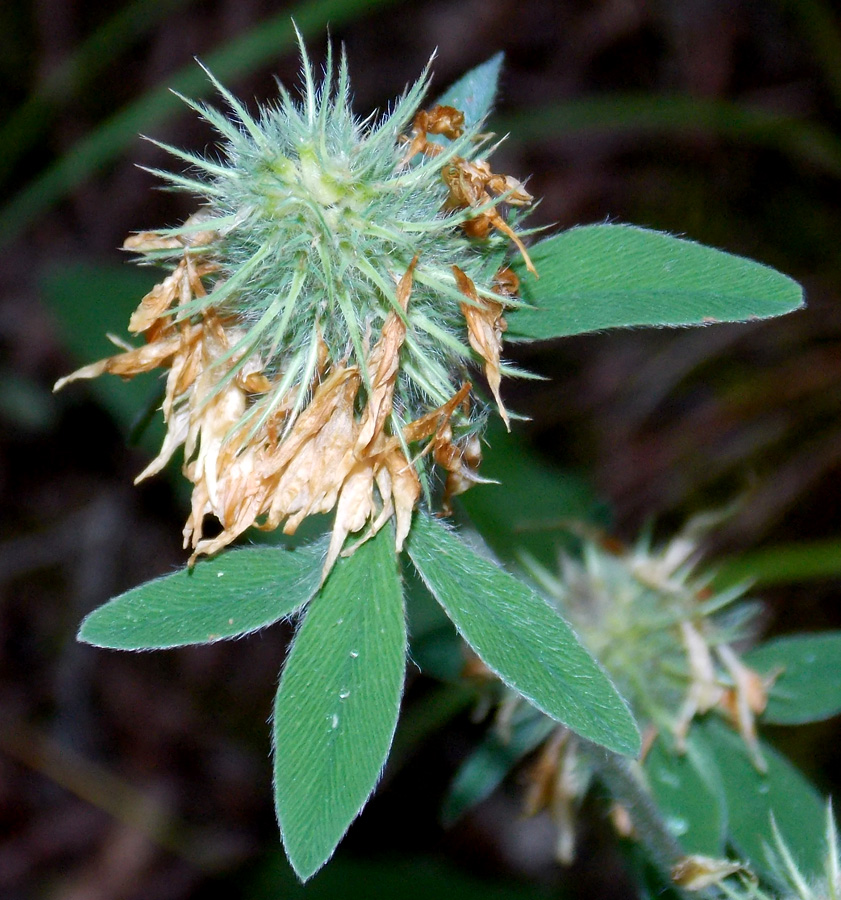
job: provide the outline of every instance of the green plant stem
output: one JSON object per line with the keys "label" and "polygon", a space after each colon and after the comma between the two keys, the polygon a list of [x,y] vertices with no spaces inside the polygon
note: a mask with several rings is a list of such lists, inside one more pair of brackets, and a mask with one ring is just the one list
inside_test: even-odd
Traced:
{"label": "green plant stem", "polygon": [[[183,104],[169,91],[157,87],[122,109],[73,146],[66,154],[20,191],[0,212],[0,247],[7,245],[49,207],[67,195],[88,177],[113,162],[140,131],[150,132],[183,108]],[[322,32],[328,23],[334,27],[398,2],[394,0],[310,0],[269,19],[210,54],[204,62],[221,81],[232,81],[275,58],[293,44],[295,37],[290,18],[294,19],[303,37]],[[201,68],[192,62],[167,78],[168,88],[198,99],[214,90]]]}
{"label": "green plant stem", "polygon": [[[671,870],[686,853],[668,829],[654,801],[633,770],[633,764],[625,758],[590,742],[580,741],[581,751],[596,768],[599,778],[615,800],[627,807],[640,844],[644,847],[649,857],[673,889],[682,893],[671,881]],[[709,892],[697,892],[694,896],[707,897]]]}

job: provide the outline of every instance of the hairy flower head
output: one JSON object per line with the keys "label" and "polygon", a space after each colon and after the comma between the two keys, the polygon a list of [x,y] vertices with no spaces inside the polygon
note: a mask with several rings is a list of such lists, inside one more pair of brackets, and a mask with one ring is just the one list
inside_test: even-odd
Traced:
{"label": "hairy flower head", "polygon": [[718,592],[711,587],[711,575],[697,575],[698,537],[718,519],[718,514],[700,515],[663,547],[652,548],[645,537],[632,548],[616,548],[615,542],[585,541],[581,560],[564,559],[561,579],[534,566],[533,572],[628,699],[641,726],[648,729],[652,737],[659,732],[672,736],[677,751],[682,751],[694,718],[715,709],[729,719],[741,734],[757,768],[766,768],[757,741],[755,717],[764,710],[773,676],[764,678],[743,664],[732,645],[752,637],[751,622],[757,610],[756,603],[735,603],[745,591],[741,586]]}
{"label": "hairy flower head", "polygon": [[[184,472],[193,484],[192,508],[183,535],[194,556],[219,550],[252,525],[294,532],[305,516],[336,510],[333,537],[325,566],[325,575],[353,532],[368,538],[394,517],[398,550],[407,535],[414,505],[443,481],[443,504],[476,481],[485,406],[473,396],[468,367],[479,361],[502,417],[509,422],[499,393],[504,309],[517,305],[517,278],[504,262],[512,243],[533,272],[523,241],[501,211],[528,206],[533,200],[519,180],[493,172],[486,158],[487,138],[454,107],[418,108],[429,84],[426,72],[384,117],[359,120],[351,111],[347,66],[343,55],[335,74],[329,54],[324,79],[318,84],[302,46],[304,90],[297,101],[281,85],[279,100],[253,115],[210,75],[231,113],[186,100],[220,135],[218,159],[165,148],[191,166],[187,174],[156,173],[201,199],[201,208],[180,227],[131,235],[124,245],[146,262],[166,265],[171,271],[141,302],[128,327],[146,343],[83,368],[57,383],[109,373],[129,376],[158,367],[168,370],[163,411],[168,430],[160,452],[139,478],[157,473],[180,446],[184,451]],[[215,515],[223,528],[216,538],[202,535],[205,515]]]}
{"label": "hairy flower head", "polygon": [[[732,646],[752,637],[750,623],[756,610],[755,604],[737,603],[745,588],[739,587],[717,592],[711,586],[711,578],[696,574],[699,536],[719,518],[716,514],[698,517],[663,547],[652,547],[646,538],[628,549],[605,537],[586,534],[580,557],[563,556],[560,577],[532,561],[528,565],[531,574],[626,696],[644,735],[643,748],[650,749],[655,739],[663,740],[668,753],[684,753],[692,722],[701,715],[718,711],[738,730],[757,770],[766,770],[758,738],[755,718],[765,709],[769,689],[778,673],[759,674],[744,664]],[[513,692],[506,693],[495,718],[495,731],[506,741],[516,731],[522,741],[531,732],[539,739],[528,747],[537,752],[526,776],[525,811],[531,815],[547,808],[557,827],[557,858],[566,864],[574,859],[578,807],[589,790],[598,769],[592,757],[581,750],[580,739],[568,729],[546,720],[545,731],[538,720],[541,716]],[[619,832],[628,836],[632,829],[626,809],[615,808],[614,823]],[[696,858],[683,876],[701,880],[703,867]],[[726,874],[740,869],[736,864]]]}

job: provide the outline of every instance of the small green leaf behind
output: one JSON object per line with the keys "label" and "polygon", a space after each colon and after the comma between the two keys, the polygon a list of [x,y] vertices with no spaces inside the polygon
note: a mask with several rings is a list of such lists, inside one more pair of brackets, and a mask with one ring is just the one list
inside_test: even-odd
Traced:
{"label": "small green leaf behind", "polygon": [[83,620],[78,636],[79,640],[96,646],[123,650],[162,649],[192,644],[204,644],[253,632],[292,614],[309,600],[318,589],[327,538],[292,551],[274,547],[258,547],[238,549],[148,582],[122,594],[92,612]]}
{"label": "small green leaf behind", "polygon": [[508,338],[541,340],[618,327],[639,326],[675,326],[742,321],[785,314],[803,305],[803,289],[790,278],[760,263],[683,239],[629,225],[596,225],[573,228],[537,243],[529,252],[540,276],[537,280],[525,273],[521,260],[513,264],[521,278],[521,298],[534,308],[524,307],[506,313]]}
{"label": "small green leaf behind", "polygon": [[463,672],[465,663],[464,644],[450,620],[420,578],[409,560],[404,557],[402,571],[409,632],[409,653],[412,661],[427,676],[453,684],[464,686]]}
{"label": "small green leaf behind", "polygon": [[348,558],[339,560],[322,588],[311,601],[284,668],[275,704],[273,733],[276,810],[286,852],[297,875],[306,881],[326,862],[375,787],[388,755],[397,721],[405,669],[406,639],[402,592],[391,528],[385,528]]}
{"label": "small green leaf behind", "polygon": [[726,833],[726,803],[716,766],[703,742],[691,733],[685,753],[679,754],[673,746],[666,746],[667,736],[660,735],[646,756],[645,771],[651,791],[669,829],[687,854],[697,854],[715,857],[723,857]]}
{"label": "small green leaf behind", "polygon": [[769,690],[768,705],[762,717],[765,722],[783,725],[794,725],[827,719],[841,712],[841,631],[784,637],[764,643],[745,655],[744,662],[761,675],[780,673]]}
{"label": "small green leaf behind", "polygon": [[392,858],[380,853],[366,859],[339,856],[313,881],[304,885],[293,883],[288,865],[275,852],[261,856],[256,865],[246,868],[243,876],[237,876],[237,895],[253,900],[426,900],[449,897],[455,900],[556,900],[558,892],[500,876],[496,873],[472,874],[436,855],[418,855],[408,853]]}
{"label": "small green leaf behind", "polygon": [[444,526],[423,513],[416,514],[408,542],[408,552],[419,574],[464,638],[492,671],[546,714],[587,739],[622,754],[637,755],[641,739],[631,713],[601,667],[585,649],[567,623],[531,588],[477,553]]}
{"label": "small green leaf behind", "polygon": [[769,769],[763,774],[755,768],[740,736],[720,721],[711,716],[692,727],[698,729],[715,758],[727,804],[729,840],[740,859],[748,863],[754,871],[773,880],[776,874],[768,859],[766,848],[773,844],[771,820],[772,814],[783,839],[807,877],[818,877],[823,871],[825,804],[818,792],[788,760],[766,743],[760,741],[761,751]]}
{"label": "small green leaf behind", "polygon": [[[105,337],[108,332],[124,338],[129,317],[143,297],[160,277],[156,272],[132,267],[75,263],[48,270],[41,280],[42,293],[51,313],[56,317],[62,340],[73,358],[83,364],[115,354],[119,350]],[[126,433],[132,431],[138,420],[138,411],[146,408],[152,400],[159,405],[164,383],[156,374],[143,373],[129,381],[113,376],[86,381],[84,387],[65,388],[65,393],[71,390],[90,392],[115,419]],[[142,443],[145,449],[157,454],[163,435],[163,424],[157,421]]]}
{"label": "small green leaf behind", "polygon": [[497,93],[498,82],[504,55],[500,52],[464,75],[437,98],[434,105],[444,105],[451,106],[463,112],[467,126],[478,124],[490,113]]}
{"label": "small green leaf behind", "polygon": [[556,722],[523,704],[516,717],[510,724],[510,734],[505,738],[496,730],[491,730],[459,769],[450,787],[442,809],[442,818],[445,824],[451,824],[471,808],[491,795],[520,760],[539,746],[558,726]]}

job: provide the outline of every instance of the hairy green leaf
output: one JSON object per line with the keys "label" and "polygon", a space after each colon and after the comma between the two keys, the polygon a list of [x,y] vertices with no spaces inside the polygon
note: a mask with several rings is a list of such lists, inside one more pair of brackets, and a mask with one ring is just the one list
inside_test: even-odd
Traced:
{"label": "hairy green leaf", "polygon": [[652,793],[669,829],[687,853],[723,857],[726,832],[726,803],[715,764],[709,757],[709,752],[702,743],[691,735],[685,752],[679,754],[668,737],[661,735],[654,743],[645,760],[645,770]]}
{"label": "hairy green leaf", "polygon": [[637,326],[674,326],[741,321],[780,315],[803,305],[803,291],[796,282],[768,266],[683,239],[629,225],[596,225],[574,228],[539,242],[530,252],[540,279],[527,275],[520,260],[513,265],[521,277],[521,298],[535,308],[522,307],[506,314],[511,339],[540,340],[618,327]]}
{"label": "hairy green leaf", "polygon": [[465,124],[469,126],[480,123],[491,111],[497,92],[498,82],[504,55],[500,52],[467,73],[451,86],[436,100],[435,104],[451,106],[463,112],[465,116]]}
{"label": "hairy green leaf", "polygon": [[202,644],[246,634],[267,626],[293,613],[308,601],[318,588],[327,538],[293,551],[269,546],[238,549],[148,582],[124,593],[90,613],[83,621],[78,636],[79,640],[97,646],[115,649],[161,649],[193,644]]}
{"label": "hairy green leaf", "polygon": [[773,877],[775,873],[769,864],[765,848],[773,844],[771,821],[772,814],[781,834],[801,870],[810,878],[822,872],[824,837],[825,811],[824,802],[816,790],[788,760],[767,744],[760,744],[768,768],[766,773],[759,772],[752,763],[741,737],[720,720],[709,716],[707,721],[697,723],[692,728],[698,728],[715,757],[727,803],[729,840],[733,845],[739,858],[748,863],[755,872]]}
{"label": "hairy green leaf", "polygon": [[763,676],[779,673],[770,690],[767,707],[763,715],[763,720],[772,724],[793,725],[827,719],[841,712],[841,632],[789,636],[766,642],[745,655],[744,662]]}
{"label": "hairy green leaf", "polygon": [[405,667],[406,639],[402,594],[392,528],[385,528],[348,558],[339,560],[319,593],[312,599],[283,671],[274,709],[274,761],[276,810],[286,852],[300,879],[307,880],[326,862],[375,787],[390,748],[398,716]]}
{"label": "hairy green leaf", "polygon": [[477,553],[442,524],[423,513],[416,514],[408,544],[409,554],[424,582],[449,615],[459,632],[491,670],[545,713],[585,737],[616,752],[633,755],[639,752],[640,737],[629,709],[597,662],[593,659],[561,616],[529,587]]}

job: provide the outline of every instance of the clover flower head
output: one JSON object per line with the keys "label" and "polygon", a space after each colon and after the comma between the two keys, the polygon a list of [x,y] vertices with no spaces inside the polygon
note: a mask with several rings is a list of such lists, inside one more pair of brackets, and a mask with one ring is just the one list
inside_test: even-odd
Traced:
{"label": "clover flower head", "polygon": [[699,517],[663,546],[653,548],[647,535],[631,548],[600,540],[585,540],[581,559],[563,558],[560,579],[537,567],[532,569],[594,655],[600,660],[631,704],[641,725],[653,734],[668,733],[681,753],[694,718],[715,709],[727,717],[739,731],[758,769],[766,768],[758,747],[755,717],[764,710],[773,676],[764,678],[744,665],[732,645],[751,640],[757,604],[736,602],[744,593],[744,585],[722,591],[713,590],[711,575],[698,575],[695,570],[699,557],[697,537],[714,520],[708,515]]}
{"label": "clover flower head", "polygon": [[[689,732],[695,717],[717,710],[738,730],[757,770],[766,771],[758,740],[756,718],[765,708],[769,689],[779,673],[757,673],[744,664],[732,645],[751,640],[756,605],[739,601],[745,587],[714,591],[710,577],[697,574],[698,536],[721,516],[713,513],[689,522],[684,530],[661,547],[653,547],[646,536],[631,548],[586,529],[580,557],[562,556],[560,577],[533,561],[527,563],[531,575],[574,628],[586,647],[599,660],[627,700],[644,734],[644,753],[660,734],[671,752],[684,753]],[[564,864],[574,860],[578,807],[589,790],[596,772],[592,758],[581,751],[580,738],[563,726],[556,726],[535,746],[536,754],[526,776],[525,811],[529,816],[548,809],[557,829],[556,856]],[[503,741],[510,739],[513,725],[534,716],[520,697],[509,690],[496,712],[495,727]],[[632,831],[626,809],[616,807],[613,818],[617,832],[628,836]],[[741,868],[735,864],[728,875]]]}
{"label": "clover flower head", "polygon": [[[335,66],[329,51],[323,79],[318,83],[301,42],[303,90],[296,100],[280,85],[279,99],[253,115],[208,73],[230,112],[186,100],[220,135],[217,157],[199,156],[161,144],[191,168],[183,175],[155,171],[171,184],[200,198],[199,210],[180,226],[132,235],[124,244],[145,263],[167,266],[169,273],[141,302],[128,327],[146,342],[76,371],[56,384],[111,373],[127,377],[159,367],[167,371],[163,413],[168,430],[159,454],[137,478],[152,476],[183,446],[184,472],[193,485],[191,510],[183,535],[193,557],[218,551],[251,526],[293,533],[308,515],[335,511],[333,534],[324,569],[325,577],[352,533],[365,540],[394,518],[398,550],[408,533],[413,509],[424,494],[428,502],[441,481],[442,505],[477,481],[485,407],[472,393],[470,365],[479,362],[503,420],[509,421],[499,393],[505,309],[518,305],[518,279],[505,263],[512,243],[533,272],[526,248],[511,222],[533,199],[519,180],[493,172],[487,160],[489,136],[452,106],[419,107],[430,81],[428,71],[380,118],[353,115],[346,57]],[[222,526],[217,537],[204,536],[204,519],[211,514]]]}

